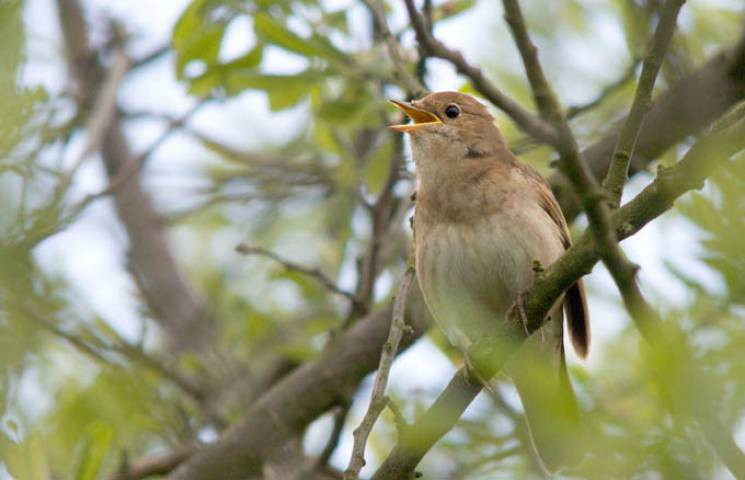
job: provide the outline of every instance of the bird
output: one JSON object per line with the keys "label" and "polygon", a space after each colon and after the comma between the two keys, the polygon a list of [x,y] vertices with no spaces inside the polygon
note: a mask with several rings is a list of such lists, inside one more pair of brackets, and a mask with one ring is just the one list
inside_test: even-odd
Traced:
{"label": "bird", "polygon": [[[551,265],[572,243],[565,218],[546,180],[530,166],[518,160],[508,147],[489,110],[474,97],[460,92],[443,91],[429,94],[411,102],[390,100],[411,119],[411,123],[389,126],[392,130],[408,134],[417,180],[416,203],[413,221],[415,271],[426,305],[452,345],[464,352],[476,341],[484,337],[517,307],[524,318],[522,295],[533,284],[537,262],[544,267]],[[590,344],[589,318],[582,280],[577,280],[551,309],[545,324],[525,342],[504,369],[515,385],[522,402],[532,445],[547,472],[554,472],[579,461],[579,409],[566,370],[562,320],[565,316],[571,341],[579,357],[586,357]],[[566,438],[574,434],[574,442]]]}

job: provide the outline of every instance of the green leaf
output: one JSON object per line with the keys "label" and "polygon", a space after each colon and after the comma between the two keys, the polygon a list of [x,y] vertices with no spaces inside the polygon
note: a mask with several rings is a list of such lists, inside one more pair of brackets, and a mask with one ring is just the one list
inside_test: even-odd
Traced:
{"label": "green leaf", "polygon": [[389,140],[382,144],[373,152],[364,168],[364,181],[367,188],[370,192],[378,192],[382,187],[387,177],[390,161],[393,154],[393,142]]}
{"label": "green leaf", "polygon": [[309,42],[294,33],[265,13],[258,13],[254,18],[254,28],[257,35],[268,42],[272,43],[285,49],[305,56],[315,56],[317,53]]}
{"label": "green leaf", "polygon": [[435,8],[432,13],[432,19],[435,23],[458,15],[471,8],[476,4],[475,0],[455,0],[443,3]]}
{"label": "green leaf", "polygon": [[313,70],[309,70],[296,75],[263,75],[258,73],[238,71],[230,73],[225,80],[225,87],[229,95],[234,95],[248,89],[262,90],[267,93],[271,110],[276,111],[291,107],[300,102],[309,92],[310,88],[318,82],[322,77],[321,73]]}
{"label": "green leaf", "polygon": [[108,451],[113,435],[113,429],[102,422],[94,422],[88,428],[82,441],[80,459],[77,466],[75,476],[75,480],[95,480]]}
{"label": "green leaf", "polygon": [[253,69],[258,67],[263,57],[264,44],[259,43],[247,53],[230,61],[220,64],[217,68],[221,71],[226,71],[239,68],[242,69]]}
{"label": "green leaf", "polygon": [[259,13],[254,18],[254,28],[258,37],[268,42],[295,53],[308,57],[318,57],[333,61],[342,62],[346,60],[346,55],[335,47],[324,37],[314,33],[308,38],[303,38],[291,31],[266,13]]}
{"label": "green leaf", "polygon": [[179,79],[183,79],[185,75],[185,68],[191,61],[202,61],[207,69],[215,64],[227,23],[223,21],[218,22],[211,19],[209,15],[211,0],[196,0],[190,4],[181,16],[174,27],[172,37],[172,46],[176,56],[176,74]]}

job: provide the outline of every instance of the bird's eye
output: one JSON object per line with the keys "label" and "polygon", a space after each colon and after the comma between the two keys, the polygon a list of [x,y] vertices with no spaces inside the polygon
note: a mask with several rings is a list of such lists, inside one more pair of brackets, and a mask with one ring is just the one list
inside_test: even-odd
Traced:
{"label": "bird's eye", "polygon": [[454,119],[458,117],[460,113],[460,109],[458,105],[452,104],[446,107],[445,111],[445,115],[449,118]]}

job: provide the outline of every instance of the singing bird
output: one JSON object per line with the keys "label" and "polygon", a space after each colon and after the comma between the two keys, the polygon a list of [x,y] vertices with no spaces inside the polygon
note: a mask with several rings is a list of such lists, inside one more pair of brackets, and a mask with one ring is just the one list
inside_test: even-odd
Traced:
{"label": "singing bird", "polygon": [[[565,218],[547,182],[531,167],[519,161],[508,148],[490,112],[474,97],[457,92],[437,92],[411,102],[391,101],[411,118],[412,123],[389,127],[409,135],[418,182],[414,220],[414,242],[417,277],[426,303],[436,321],[453,345],[465,352],[472,343],[488,334],[497,322],[504,322],[512,308],[521,308],[521,294],[533,284],[535,260],[543,266],[551,265],[571,244]],[[577,445],[566,439],[579,428],[578,410],[565,367],[563,341],[563,316],[567,321],[569,335],[579,357],[586,357],[589,348],[590,332],[583,284],[579,281],[570,287],[549,313],[550,317],[539,332],[533,335],[507,365],[506,372],[515,383],[525,411],[533,445],[547,470],[554,471],[578,459]]]}

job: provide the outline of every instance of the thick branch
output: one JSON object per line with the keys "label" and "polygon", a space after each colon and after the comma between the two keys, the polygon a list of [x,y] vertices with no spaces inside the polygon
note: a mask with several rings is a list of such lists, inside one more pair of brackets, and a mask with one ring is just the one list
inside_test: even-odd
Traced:
{"label": "thick branch", "polygon": [[[209,329],[206,302],[187,280],[184,273],[177,264],[166,240],[160,217],[143,189],[138,176],[133,176],[122,182],[114,192],[113,199],[119,217],[127,232],[130,244],[129,257],[131,268],[138,278],[143,294],[155,317],[163,326],[174,348],[194,347],[207,341],[212,336],[206,334]],[[57,7],[67,49],[70,68],[79,86],[81,94],[78,108],[85,108],[101,87],[102,70],[96,61],[96,56],[89,46],[86,27],[81,7],[77,0],[57,0]],[[116,111],[111,116],[104,132],[101,150],[109,181],[113,180],[133,156],[121,128],[119,115]]]}
{"label": "thick branch", "polygon": [[651,107],[652,95],[655,82],[675,29],[677,16],[686,0],[670,0],[665,4],[658,24],[650,44],[648,53],[645,57],[630,111],[621,128],[609,170],[603,184],[611,196],[611,201],[616,207],[620,204],[623,188],[628,176],[629,165],[645,115]]}
{"label": "thick branch", "polygon": [[[252,473],[260,473],[263,462],[282,447],[287,440],[303,429],[320,414],[351,396],[362,378],[377,367],[382,347],[387,337],[391,319],[391,307],[379,310],[360,320],[338,336],[332,346],[317,359],[307,363],[287,375],[256,401],[234,425],[224,432],[215,443],[207,446],[182,465],[169,477],[173,480],[219,480],[243,478]],[[408,298],[406,323],[413,328],[401,341],[401,351],[413,343],[429,326],[429,315],[415,283]]]}

